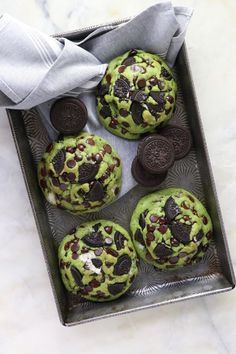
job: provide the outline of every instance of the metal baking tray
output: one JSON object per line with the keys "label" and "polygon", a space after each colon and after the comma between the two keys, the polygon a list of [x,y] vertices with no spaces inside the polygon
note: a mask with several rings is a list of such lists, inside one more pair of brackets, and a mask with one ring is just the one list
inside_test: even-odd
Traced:
{"label": "metal baking tray", "polygon": [[[62,283],[58,267],[57,252],[58,245],[65,234],[71,229],[82,222],[99,218],[110,219],[129,229],[129,223],[132,211],[140,197],[149,192],[141,187],[136,187],[123,197],[100,212],[81,216],[73,216],[48,204],[44,198],[38,186],[36,170],[36,165],[49,142],[46,131],[41,122],[36,109],[25,111],[8,110],[8,115],[29,197],[34,215],[60,319],[63,325],[69,326],[94,320],[127,313],[206,295],[219,293],[233,289],[235,285],[235,280],[219,205],[217,197],[205,140],[192,81],[185,45],[183,45],[180,51],[174,68],[178,85],[178,94],[177,107],[172,122],[188,127],[191,131],[193,140],[193,147],[189,155],[175,163],[168,173],[168,177],[160,187],[182,187],[192,192],[204,203],[212,218],[214,229],[213,241],[204,258],[200,263],[173,270],[159,271],[141,261],[139,268],[139,274],[128,293],[117,300],[107,303],[94,303],[83,300],[78,296],[68,294]],[[92,27],[68,33],[62,35],[72,40],[80,40],[100,26]],[[125,21],[110,24],[105,28],[109,31],[109,25],[117,26]]]}

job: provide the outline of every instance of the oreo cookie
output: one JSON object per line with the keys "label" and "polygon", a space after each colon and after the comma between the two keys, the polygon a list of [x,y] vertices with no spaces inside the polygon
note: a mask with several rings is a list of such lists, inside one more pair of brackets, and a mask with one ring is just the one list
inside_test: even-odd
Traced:
{"label": "oreo cookie", "polygon": [[165,179],[167,175],[167,173],[159,174],[160,175],[154,174],[152,174],[146,171],[140,163],[137,156],[135,158],[132,163],[131,170],[133,176],[137,183],[145,187],[155,188],[159,186]]}
{"label": "oreo cookie", "polygon": [[186,128],[175,125],[169,125],[165,127],[158,133],[165,137],[173,144],[175,156],[175,159],[180,159],[187,155],[189,152],[191,148],[192,144],[192,140],[190,131]]}
{"label": "oreo cookie", "polygon": [[50,113],[50,119],[53,127],[61,133],[65,135],[72,135],[76,134],[82,130],[86,124],[88,119],[88,115],[86,107],[82,101],[77,98],[71,97],[66,97],[56,101],[51,108]]}
{"label": "oreo cookie", "polygon": [[52,160],[52,163],[55,171],[58,175],[62,172],[64,167],[65,157],[66,154],[64,149],[60,149],[62,150],[59,150]]}
{"label": "oreo cookie", "polygon": [[99,169],[99,165],[97,164],[87,163],[83,163],[79,168],[79,183],[86,183],[92,181],[95,177]]}
{"label": "oreo cookie", "polygon": [[139,161],[146,171],[152,174],[160,174],[164,173],[173,165],[175,156],[174,151],[173,144],[167,139],[163,136],[156,134],[152,134],[142,140],[138,147],[138,151],[137,155]]}

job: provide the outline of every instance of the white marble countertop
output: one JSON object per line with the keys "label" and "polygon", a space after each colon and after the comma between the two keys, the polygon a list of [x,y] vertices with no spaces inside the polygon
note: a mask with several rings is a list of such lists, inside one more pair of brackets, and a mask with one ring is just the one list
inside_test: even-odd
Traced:
{"label": "white marble countertop", "polygon": [[[6,354],[50,354],[81,353],[85,354],[100,353],[125,354],[192,353],[217,354],[236,353],[236,291],[167,306],[70,328],[64,328],[59,322],[36,229],[9,126],[4,110],[0,110],[0,129],[0,234],[1,238],[0,261],[0,352]],[[194,81],[207,141],[233,263],[236,271],[236,238],[233,231],[236,226],[236,193],[235,189],[236,173],[236,105],[234,81],[236,74],[235,58],[236,50],[236,1],[211,0],[183,1],[179,0],[173,3],[192,5],[195,9],[186,39]],[[21,20],[48,33],[74,29],[86,25],[107,21],[111,19],[129,16],[156,2],[155,0],[96,0],[92,1],[80,0],[31,0],[0,0],[0,13],[7,12]]]}

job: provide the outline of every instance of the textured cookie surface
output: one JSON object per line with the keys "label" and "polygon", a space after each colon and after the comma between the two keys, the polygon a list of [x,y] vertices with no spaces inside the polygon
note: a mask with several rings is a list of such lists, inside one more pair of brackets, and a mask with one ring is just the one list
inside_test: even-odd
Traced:
{"label": "textured cookie surface", "polygon": [[105,75],[98,87],[97,94],[97,109],[101,122],[107,130],[116,135],[129,139],[137,139],[144,133],[154,131],[155,128],[165,123],[171,118],[176,102],[176,95],[177,87],[171,70],[163,60],[158,55],[152,54],[139,50],[132,50],[112,60],[109,64]]}
{"label": "textured cookie surface", "polygon": [[135,250],[129,234],[119,225],[107,220],[96,220],[98,221],[88,222],[81,225],[76,229],[71,231],[69,235],[65,236],[60,245],[58,250],[59,264],[63,282],[67,290],[75,294],[79,293],[85,298],[94,301],[109,301],[117,298],[126,292],[130,286],[137,273],[137,259]]}
{"label": "textured cookie surface", "polygon": [[70,211],[76,213],[90,212],[99,210],[104,206],[115,200],[119,192],[121,184],[121,162],[119,156],[110,144],[100,137],[87,133],[82,133],[75,137],[66,136],[60,140],[49,145],[46,150],[38,166],[38,177],[40,186],[48,202],[56,206]]}
{"label": "textured cookie surface", "polygon": [[138,203],[133,213],[130,226],[132,233],[135,247],[139,256],[149,263],[160,269],[171,268],[184,265],[195,262],[203,256],[208,247],[212,234],[212,224],[211,219],[205,208],[199,200],[190,193],[182,189],[177,189],[171,188],[150,194],[142,198]]}

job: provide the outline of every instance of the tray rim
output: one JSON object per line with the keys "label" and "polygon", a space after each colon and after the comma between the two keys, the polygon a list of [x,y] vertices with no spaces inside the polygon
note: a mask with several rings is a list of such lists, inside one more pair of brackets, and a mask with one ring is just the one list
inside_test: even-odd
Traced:
{"label": "tray rim", "polygon": [[[82,320],[71,322],[67,322],[67,316],[63,316],[54,283],[52,278],[50,266],[47,260],[47,256],[43,241],[43,235],[40,229],[40,225],[34,203],[31,196],[30,188],[26,174],[22,157],[16,134],[16,133],[11,113],[15,111],[11,109],[6,109],[7,114],[19,161],[32,211],[39,236],[41,246],[47,271],[49,278],[60,321],[63,325],[69,327],[80,324],[92,322],[98,319],[103,319],[115,316],[118,316],[142,310],[179,302],[216,294],[226,292],[234,289],[236,281],[232,261],[229,250],[229,247],[225,231],[223,219],[218,197],[208,150],[198,103],[196,96],[196,92],[189,59],[185,42],[184,42],[181,50],[187,65],[188,78],[192,87],[192,92],[195,104],[196,111],[199,119],[199,127],[203,142],[203,146],[209,172],[211,184],[216,204],[216,208],[222,232],[224,246],[226,251],[228,267],[229,267],[230,279],[228,279],[224,273],[224,278],[228,281],[229,285],[224,288],[215,289],[197,293],[196,294],[186,295],[179,298],[168,300],[148,305],[136,307],[126,310],[120,311],[116,313],[109,313],[104,315]],[[72,31],[63,32],[52,35],[52,37],[58,38],[63,37],[70,39],[74,39],[76,37],[84,34],[101,27],[105,27],[109,29],[109,27],[122,25],[132,19],[132,17],[128,17],[130,18],[118,19],[114,21],[86,27],[79,28]]]}

